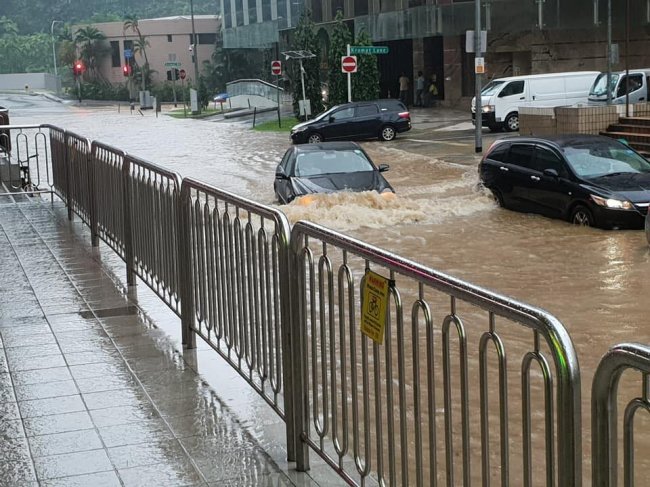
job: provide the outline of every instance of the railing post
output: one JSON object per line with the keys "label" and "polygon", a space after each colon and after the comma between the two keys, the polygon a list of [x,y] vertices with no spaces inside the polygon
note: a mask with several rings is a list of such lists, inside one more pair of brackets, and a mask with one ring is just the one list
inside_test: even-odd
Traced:
{"label": "railing post", "polygon": [[68,131],[64,131],[64,156],[65,174],[66,196],[66,203],[68,216],[68,220],[71,221],[73,220],[73,213],[71,197],[71,172],[70,149],[68,141],[69,136]]}
{"label": "railing post", "polygon": [[196,348],[196,334],[193,330],[194,316],[195,312],[194,308],[193,275],[191,245],[191,231],[189,219],[189,214],[191,207],[191,202],[190,187],[183,182],[177,204],[179,261],[179,273],[180,281],[179,285],[181,304],[182,343],[188,349],[192,349]]}
{"label": "railing post", "polygon": [[88,168],[89,190],[89,219],[91,234],[91,243],[93,247],[99,247],[99,242],[98,230],[97,203],[98,193],[96,190],[95,171],[96,167],[96,153],[97,147],[93,142],[88,155]]}
{"label": "railing post", "polygon": [[304,304],[301,297],[302,282],[304,278],[301,263],[301,254],[304,237],[294,229],[291,233],[289,261],[291,320],[291,341],[292,345],[291,356],[292,389],[290,394],[293,406],[293,429],[296,467],[297,471],[303,472],[309,470],[309,450],[306,442],[301,437],[303,432],[308,430],[308,389],[306,385],[306,376],[304,372],[304,365],[306,358],[306,347],[304,333],[304,329],[306,325],[303,321],[304,311]]}
{"label": "railing post", "polygon": [[134,257],[131,203],[130,164],[128,157],[125,155],[123,158],[122,172],[123,204],[124,245],[127,285],[130,287],[136,285],[136,278]]}

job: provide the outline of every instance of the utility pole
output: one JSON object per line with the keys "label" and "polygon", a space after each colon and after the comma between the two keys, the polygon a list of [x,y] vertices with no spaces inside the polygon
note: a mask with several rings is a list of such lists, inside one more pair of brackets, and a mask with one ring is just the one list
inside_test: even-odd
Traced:
{"label": "utility pole", "polygon": [[[481,77],[478,72],[475,61],[475,153],[482,153],[482,110],[481,87]],[[481,4],[480,0],[475,0],[475,20],[474,43],[475,59],[482,57],[481,46]]]}
{"label": "utility pole", "polygon": [[[198,46],[196,34],[195,29],[194,14],[193,7],[193,0],[190,0],[191,25],[192,29],[192,48],[193,57],[195,80],[195,86],[198,94],[199,86],[199,80],[198,57]],[[202,112],[201,111],[201,104],[199,100],[198,107],[198,113]]]}
{"label": "utility pole", "polygon": [[55,20],[53,20],[51,24],[51,30],[52,50],[53,56],[54,74],[56,78],[57,92],[58,95],[59,91],[59,86],[57,66],[56,53],[56,46],[54,34],[53,32],[54,26],[57,23],[63,23],[63,21]]}
{"label": "utility pole", "polygon": [[607,103],[609,106],[612,102],[612,93],[611,89],[612,71],[612,19],[611,0],[608,0],[607,11],[608,9],[607,40]]}

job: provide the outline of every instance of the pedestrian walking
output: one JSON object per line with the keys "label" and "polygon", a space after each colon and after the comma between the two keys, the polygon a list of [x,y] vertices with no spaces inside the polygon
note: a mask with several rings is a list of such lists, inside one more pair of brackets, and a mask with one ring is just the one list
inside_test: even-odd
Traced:
{"label": "pedestrian walking", "polygon": [[431,101],[430,106],[437,106],[438,103],[439,93],[437,86],[437,78],[435,74],[432,74],[430,80],[430,84],[428,89],[428,93],[430,101]]}
{"label": "pedestrian walking", "polygon": [[423,101],[423,97],[425,86],[425,79],[422,71],[418,71],[418,75],[415,82],[416,88],[416,92],[415,107],[423,107],[424,105]]}
{"label": "pedestrian walking", "polygon": [[402,72],[399,78],[399,98],[405,105],[409,105],[408,101],[408,97],[409,83],[410,81],[408,77]]}

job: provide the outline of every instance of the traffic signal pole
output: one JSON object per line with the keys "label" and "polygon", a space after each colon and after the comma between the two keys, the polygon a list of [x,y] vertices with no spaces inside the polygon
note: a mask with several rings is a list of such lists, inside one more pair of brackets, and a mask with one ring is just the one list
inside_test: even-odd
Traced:
{"label": "traffic signal pole", "polygon": [[[475,153],[482,153],[482,109],[481,86],[481,75],[477,72],[476,63],[475,61]],[[479,58],[482,57],[481,46],[481,0],[475,0],[475,20],[474,43],[475,58]]]}

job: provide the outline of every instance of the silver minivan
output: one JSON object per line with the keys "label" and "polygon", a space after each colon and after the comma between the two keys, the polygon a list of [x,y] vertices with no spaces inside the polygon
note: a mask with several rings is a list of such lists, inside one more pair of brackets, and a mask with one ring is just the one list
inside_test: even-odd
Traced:
{"label": "silver minivan", "polygon": [[[648,90],[650,83],[650,68],[637,69],[629,70],[629,103],[647,102],[649,98],[648,95]],[[616,104],[621,104],[626,103],[626,93],[628,82],[628,78],[625,71],[620,71],[611,73],[611,82],[612,102]],[[598,76],[593,84],[588,97],[588,102],[593,105],[598,105],[607,102],[607,72],[602,72]]]}

